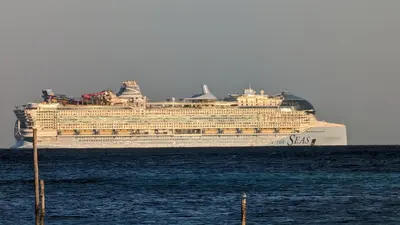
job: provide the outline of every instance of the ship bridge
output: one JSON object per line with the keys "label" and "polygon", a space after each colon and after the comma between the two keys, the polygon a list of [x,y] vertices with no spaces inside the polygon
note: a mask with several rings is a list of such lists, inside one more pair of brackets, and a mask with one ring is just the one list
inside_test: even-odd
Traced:
{"label": "ship bridge", "polygon": [[303,98],[296,96],[285,91],[286,92],[282,92],[281,96],[283,97],[283,100],[280,106],[283,107],[293,107],[301,111],[308,111],[314,113],[315,111],[315,109],[313,105],[307,100]]}

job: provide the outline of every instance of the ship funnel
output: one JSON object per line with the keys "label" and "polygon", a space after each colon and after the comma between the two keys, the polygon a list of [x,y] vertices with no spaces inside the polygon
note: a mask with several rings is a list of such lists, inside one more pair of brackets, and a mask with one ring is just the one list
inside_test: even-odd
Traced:
{"label": "ship funnel", "polygon": [[210,93],[209,89],[207,85],[202,85],[203,94],[207,94]]}

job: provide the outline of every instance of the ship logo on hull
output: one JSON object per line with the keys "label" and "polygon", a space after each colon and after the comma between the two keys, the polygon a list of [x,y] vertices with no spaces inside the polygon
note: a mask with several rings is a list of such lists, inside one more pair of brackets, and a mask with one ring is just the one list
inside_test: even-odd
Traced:
{"label": "ship logo on hull", "polygon": [[289,137],[289,141],[287,143],[288,146],[297,145],[307,145],[312,143],[312,139],[311,136],[300,136],[292,135]]}

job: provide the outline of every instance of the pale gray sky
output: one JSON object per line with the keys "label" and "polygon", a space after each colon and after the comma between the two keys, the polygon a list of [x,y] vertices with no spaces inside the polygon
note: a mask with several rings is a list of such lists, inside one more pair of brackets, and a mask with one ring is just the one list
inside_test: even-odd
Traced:
{"label": "pale gray sky", "polygon": [[208,84],[212,92],[221,97],[231,92],[236,92],[249,85],[258,90],[274,93],[284,88],[311,101],[318,110],[317,114],[320,119],[347,123],[349,144],[399,144],[400,84],[400,1],[352,0],[323,1],[319,0],[258,0],[175,0],[111,1],[107,0],[29,1],[10,1],[3,1],[0,10],[0,104],[0,146],[9,147],[13,142],[14,106],[39,99],[42,89],[51,88],[58,93],[79,96],[83,93],[111,88],[117,90],[122,80],[135,79],[140,83],[143,93],[153,99],[188,96],[199,92],[201,84]]}

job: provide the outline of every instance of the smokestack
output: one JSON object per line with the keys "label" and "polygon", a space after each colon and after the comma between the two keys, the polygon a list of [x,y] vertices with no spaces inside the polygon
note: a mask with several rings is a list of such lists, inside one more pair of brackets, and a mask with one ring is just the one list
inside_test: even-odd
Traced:
{"label": "smokestack", "polygon": [[202,86],[203,94],[207,94],[210,93],[210,92],[207,85],[204,85]]}

